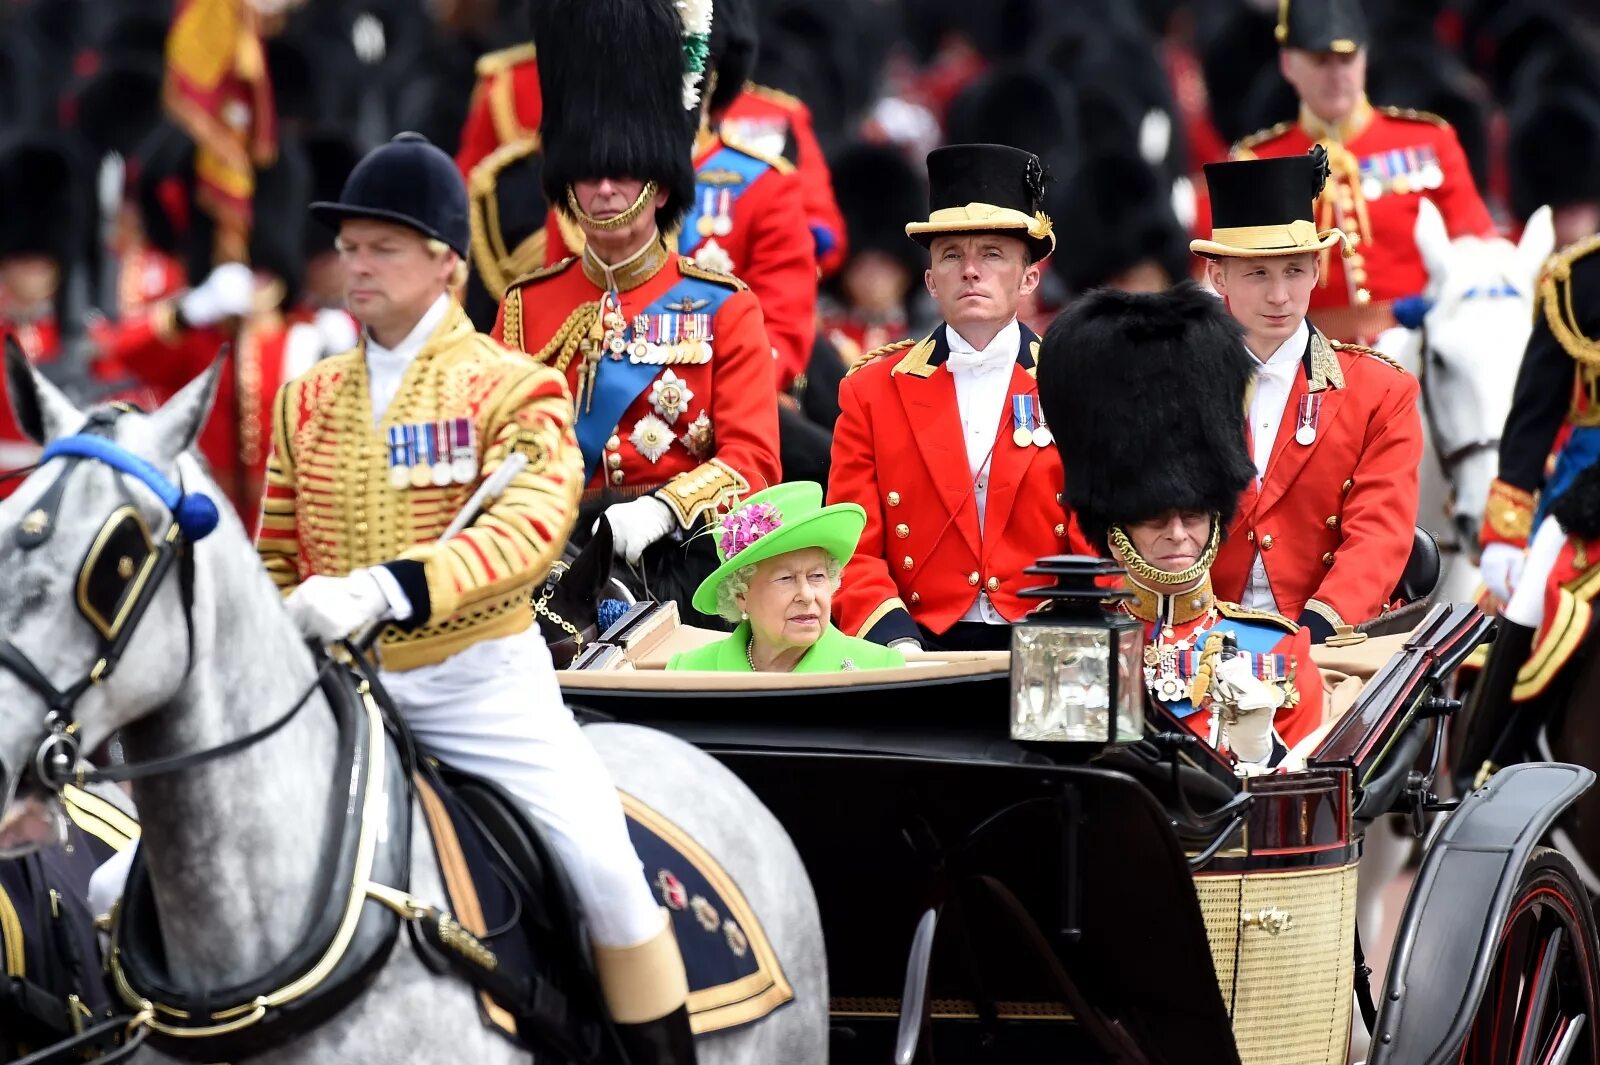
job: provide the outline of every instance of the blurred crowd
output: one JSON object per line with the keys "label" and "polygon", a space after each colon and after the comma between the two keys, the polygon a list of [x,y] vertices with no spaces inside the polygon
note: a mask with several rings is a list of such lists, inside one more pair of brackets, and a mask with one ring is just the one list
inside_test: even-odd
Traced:
{"label": "blurred crowd", "polygon": [[[0,324],[63,381],[150,381],[153,345],[164,345],[164,378],[179,382],[216,353],[218,323],[271,314],[257,341],[302,354],[272,361],[271,378],[352,342],[332,235],[307,219],[305,203],[335,197],[355,160],[399,130],[415,130],[456,153],[483,73],[483,58],[528,42],[528,0],[247,0],[260,48],[251,160],[239,163],[254,179],[233,194],[244,221],[231,226],[212,198],[233,179],[197,148],[173,89],[172,56],[206,49],[173,31],[174,0],[0,0]],[[1186,245],[1196,222],[1201,168],[1254,131],[1297,117],[1298,99],[1280,71],[1277,0],[759,0],[759,47],[752,80],[806,104],[845,225],[844,254],[820,257],[819,332],[845,360],[933,324],[922,286],[925,255],[903,232],[927,208],[923,156],[940,143],[997,142],[1037,152],[1049,173],[1047,208],[1062,240],[1022,318],[1039,330],[1077,294],[1100,285],[1156,290],[1196,270]],[[1453,125],[1497,225],[1511,236],[1538,205],[1552,205],[1561,243],[1600,231],[1600,15],[1562,0],[1370,0],[1366,87],[1373,103],[1433,112]],[[234,437],[218,444],[260,457],[245,384],[238,387]]]}

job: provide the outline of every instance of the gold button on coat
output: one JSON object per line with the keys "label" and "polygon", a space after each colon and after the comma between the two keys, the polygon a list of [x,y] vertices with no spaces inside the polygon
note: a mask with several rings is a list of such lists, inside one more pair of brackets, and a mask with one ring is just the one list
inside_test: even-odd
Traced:
{"label": "gold button on coat", "polygon": [[1341,494],[1347,494],[1352,488],[1354,483],[1352,479],[1347,479],[1343,484],[1341,488]]}
{"label": "gold button on coat", "polygon": [[614,470],[620,468],[622,464],[622,455],[613,453],[607,456],[607,463],[610,468]]}
{"label": "gold button on coat", "polygon": [[1256,537],[1254,530],[1249,530],[1246,535],[1247,542],[1251,543],[1255,543]]}
{"label": "gold button on coat", "polygon": [[976,586],[979,584],[980,578],[979,574],[975,571],[974,571],[968,575],[967,581],[970,586]]}
{"label": "gold button on coat", "polygon": [[998,590],[1000,586],[1000,582],[999,578],[991,576],[986,583],[987,590],[992,593]]}
{"label": "gold button on coat", "polygon": [[1340,524],[1340,519],[1338,515],[1331,515],[1326,520],[1326,525],[1331,529],[1337,529]]}
{"label": "gold button on coat", "polygon": [[911,556],[904,556],[902,565],[904,569],[909,570],[913,567],[913,560]]}
{"label": "gold button on coat", "polygon": [[1323,566],[1330,567],[1334,564],[1334,556],[1332,552],[1327,552],[1322,557]]}
{"label": "gold button on coat", "polygon": [[1054,534],[1058,537],[1064,537],[1066,534],[1066,526],[1062,523],[1057,523],[1054,528]]}
{"label": "gold button on coat", "polygon": [[615,450],[620,448],[620,438],[616,435],[611,435],[606,444],[606,449]]}
{"label": "gold button on coat", "polygon": [[920,602],[920,596],[917,592],[912,592],[909,599],[911,604],[916,604]]}
{"label": "gold button on coat", "polygon": [[1264,534],[1261,539],[1261,546],[1263,550],[1270,550],[1274,544],[1274,537],[1270,534]]}
{"label": "gold button on coat", "polygon": [[611,480],[614,485],[621,485],[624,480],[624,473],[620,470],[613,470],[611,476]]}
{"label": "gold button on coat", "polygon": [[887,495],[887,499],[888,505],[892,507],[900,505],[900,496],[898,492],[894,491],[890,491]]}
{"label": "gold button on coat", "polygon": [[909,525],[902,523],[895,526],[895,532],[898,538],[905,538],[909,536],[910,532]]}

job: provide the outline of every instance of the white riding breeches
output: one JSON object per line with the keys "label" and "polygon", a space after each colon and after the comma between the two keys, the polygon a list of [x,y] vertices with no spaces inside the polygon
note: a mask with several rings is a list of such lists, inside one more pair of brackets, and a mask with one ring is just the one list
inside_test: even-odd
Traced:
{"label": "white riding breeches", "polygon": [[628,947],[659,935],[663,918],[630,839],[620,801],[609,773],[564,703],[547,647],[537,627],[520,634],[477,643],[440,663],[402,672],[382,672],[383,684],[423,750],[455,768],[491,779],[526,804],[561,858],[587,916],[594,941],[605,947]]}

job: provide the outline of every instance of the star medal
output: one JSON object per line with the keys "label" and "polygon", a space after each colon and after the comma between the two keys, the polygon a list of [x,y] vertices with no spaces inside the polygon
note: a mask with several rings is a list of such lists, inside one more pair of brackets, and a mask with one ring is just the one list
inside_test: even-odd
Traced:
{"label": "star medal", "polygon": [[602,324],[604,328],[604,345],[614,361],[620,360],[629,346],[623,334],[626,328],[626,320],[620,312],[613,307],[609,307],[602,315]]}
{"label": "star medal", "polygon": [[1053,443],[1053,435],[1045,423],[1042,407],[1037,413],[1038,424],[1032,434],[1032,442],[1034,446],[1042,448],[1048,446]]}
{"label": "star medal", "polygon": [[652,384],[650,392],[650,402],[653,409],[669,425],[676,422],[683,413],[694,394],[688,387],[686,383],[669,368]]}
{"label": "star medal", "polygon": [[651,463],[657,462],[668,449],[673,439],[673,434],[669,426],[654,414],[648,414],[639,420],[634,427],[629,438],[638,452]]}
{"label": "star medal", "polygon": [[1297,426],[1295,432],[1295,442],[1301,446],[1309,447],[1316,439],[1322,396],[1316,393],[1307,393],[1301,397],[1297,414]]}
{"label": "star medal", "polygon": [[1034,419],[1032,396],[1025,394],[1017,394],[1012,397],[1013,417],[1015,427],[1012,436],[1014,444],[1019,447],[1026,447],[1031,445],[1033,441]]}
{"label": "star medal", "polygon": [[690,424],[680,438],[684,446],[694,457],[703,461],[710,457],[713,449],[714,437],[712,424],[706,412],[702,410]]}
{"label": "star medal", "polygon": [[411,465],[405,427],[395,425],[389,427],[387,431],[388,461],[388,481],[391,487],[398,490],[403,489],[410,483],[409,469]]}
{"label": "star medal", "polygon": [[463,417],[451,420],[451,459],[453,482],[459,485],[468,485],[476,481],[478,466],[475,437],[475,427],[471,420]]}

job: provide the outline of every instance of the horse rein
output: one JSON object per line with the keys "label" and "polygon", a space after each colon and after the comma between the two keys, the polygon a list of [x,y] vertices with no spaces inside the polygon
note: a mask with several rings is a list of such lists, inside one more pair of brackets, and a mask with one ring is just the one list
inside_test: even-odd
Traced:
{"label": "horse rein", "polygon": [[[152,465],[113,442],[108,434],[117,417],[130,408],[115,406],[93,414],[82,432],[49,443],[38,465],[59,457],[68,464],[14,534],[23,551],[40,546],[53,533],[54,517],[70,477],[82,460],[99,462],[144,483],[163,501],[172,517],[163,533],[152,541],[131,501],[123,503],[107,518],[79,572],[79,608],[100,634],[96,661],[83,676],[64,688],[57,688],[10,639],[0,640],[0,664],[45,701],[44,733],[29,766],[12,782],[14,787],[30,767],[41,785],[56,793],[68,784],[129,781],[180,771],[247,748],[279,731],[309,702],[335,661],[326,655],[312,683],[286,713],[256,731],[211,748],[106,768],[81,769],[81,738],[73,710],[84,692],[110,678],[166,576],[177,565],[187,636],[187,655],[183,678],[188,678],[194,663],[193,595],[194,577],[193,543],[211,532],[219,517],[209,497],[185,492]],[[143,537],[146,553],[139,564],[128,554],[116,559],[115,574],[123,582],[108,610],[97,610],[86,591],[107,547],[124,546],[135,536]]]}

